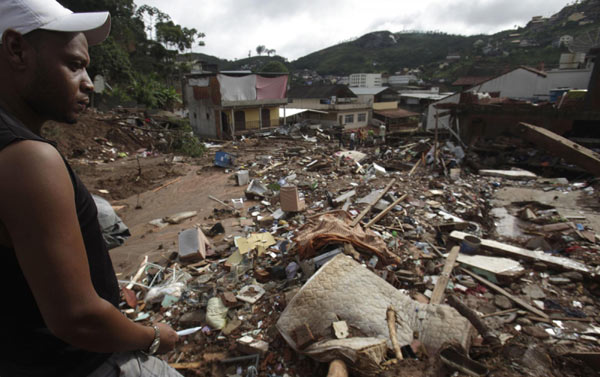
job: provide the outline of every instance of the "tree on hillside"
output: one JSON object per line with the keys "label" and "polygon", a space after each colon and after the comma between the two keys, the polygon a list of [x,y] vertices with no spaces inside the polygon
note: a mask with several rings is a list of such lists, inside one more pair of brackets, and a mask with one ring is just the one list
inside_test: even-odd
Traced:
{"label": "tree on hillside", "polygon": [[152,40],[158,40],[157,29],[157,25],[172,21],[169,15],[161,11],[157,8],[146,5],[143,5],[136,10],[135,15],[145,23],[145,29]]}
{"label": "tree on hillside", "polygon": [[[160,22],[155,25],[156,29],[156,41],[165,45],[167,48],[172,47],[176,48],[181,52],[192,48],[197,38],[203,38],[205,35],[193,28],[189,29],[176,24],[169,20],[165,22]],[[204,41],[200,41],[200,46],[204,45]]]}
{"label": "tree on hillside", "polygon": [[264,45],[260,45],[256,47],[256,51],[259,56],[266,51],[266,47]]}
{"label": "tree on hillside", "polygon": [[264,72],[283,73],[288,73],[289,71],[288,69],[282,62],[274,60],[269,62],[263,66],[261,67],[260,72]]}
{"label": "tree on hillside", "polygon": [[276,51],[275,49],[268,49],[265,51],[268,56],[270,57],[272,53],[273,55],[277,52]]}

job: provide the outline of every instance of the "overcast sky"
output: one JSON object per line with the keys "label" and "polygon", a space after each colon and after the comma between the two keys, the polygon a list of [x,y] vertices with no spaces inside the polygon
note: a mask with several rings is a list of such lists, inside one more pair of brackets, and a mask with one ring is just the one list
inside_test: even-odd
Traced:
{"label": "overcast sky", "polygon": [[226,59],[246,58],[250,49],[254,57],[256,45],[264,45],[291,61],[310,53],[373,31],[388,30],[394,32],[409,30],[431,31],[436,30],[454,34],[468,35],[481,33],[490,34],[517,26],[523,26],[535,15],[548,17],[562,9],[570,1],[562,0],[347,0],[149,0],[135,0],[137,5],[147,4],[158,8],[172,17],[175,22],[187,27],[193,27],[206,34],[206,46],[194,50]]}

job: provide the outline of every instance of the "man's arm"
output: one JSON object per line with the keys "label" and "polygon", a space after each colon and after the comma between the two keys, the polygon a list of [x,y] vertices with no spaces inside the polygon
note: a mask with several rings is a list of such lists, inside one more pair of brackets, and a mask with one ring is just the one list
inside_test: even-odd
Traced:
{"label": "man's arm", "polygon": [[[56,150],[48,144],[34,141],[21,141],[6,147],[0,155],[0,221],[6,227],[21,267],[47,326],[54,335],[77,347],[96,352],[116,352],[148,349],[154,337],[154,329],[133,323],[111,304],[97,295],[91,281],[87,256],[77,217],[72,183],[64,162]],[[164,352],[173,346],[177,337],[172,329],[165,325],[161,329],[161,348]]]}

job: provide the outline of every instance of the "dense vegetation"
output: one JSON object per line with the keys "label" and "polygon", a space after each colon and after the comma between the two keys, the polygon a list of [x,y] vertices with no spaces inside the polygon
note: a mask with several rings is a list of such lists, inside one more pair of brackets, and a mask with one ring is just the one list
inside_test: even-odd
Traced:
{"label": "dense vegetation", "polygon": [[178,53],[192,48],[205,35],[195,30],[173,23],[169,16],[156,8],[145,6],[136,8],[133,0],[58,0],[62,4],[75,12],[110,11],[112,18],[112,29],[110,37],[104,43],[90,48],[91,64],[88,71],[92,78],[99,74],[104,76],[113,89],[109,94],[117,103],[136,102],[152,108],[171,108],[181,100],[174,88],[180,77],[188,68],[185,64],[175,64]]}

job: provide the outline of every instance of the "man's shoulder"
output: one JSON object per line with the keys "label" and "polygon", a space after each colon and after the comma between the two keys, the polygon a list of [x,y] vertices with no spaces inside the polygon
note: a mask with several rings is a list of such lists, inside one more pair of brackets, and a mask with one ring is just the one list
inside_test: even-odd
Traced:
{"label": "man's shoulder", "polygon": [[16,141],[25,140],[47,141],[34,133],[22,124],[9,113],[0,107],[0,151],[9,145]]}
{"label": "man's shoulder", "polygon": [[42,141],[25,139],[12,142],[0,150],[0,166],[3,166],[0,170],[0,177],[7,175],[19,173],[25,174],[31,171],[35,171],[49,169],[64,169],[65,167],[63,160],[59,152],[51,145]]}

